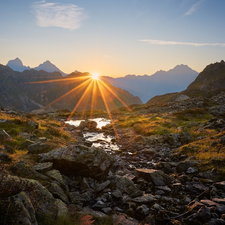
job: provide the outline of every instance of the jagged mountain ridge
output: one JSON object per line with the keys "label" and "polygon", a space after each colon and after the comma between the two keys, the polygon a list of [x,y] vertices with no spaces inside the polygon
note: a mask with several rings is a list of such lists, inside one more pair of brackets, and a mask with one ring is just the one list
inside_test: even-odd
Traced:
{"label": "jagged mountain ridge", "polygon": [[[94,105],[92,107],[92,89],[85,91],[88,87],[88,83],[78,88],[77,87],[89,79],[90,75],[89,73],[84,73],[76,72],[64,77],[58,72],[49,73],[45,71],[27,70],[20,72],[15,71],[6,66],[0,65],[0,92],[1,96],[0,103],[0,107],[15,108],[24,111],[29,111],[42,108],[53,102],[55,103],[51,105],[54,109],[66,109],[73,110],[85,92],[85,97],[77,109],[77,111],[95,109],[106,110],[99,90],[97,90],[95,96],[96,100]],[[128,105],[135,104],[142,104],[141,100],[137,97],[135,97],[128,92],[121,89],[117,88],[106,82],[104,83],[124,102]],[[123,104],[110,92],[103,89],[106,100],[110,110],[123,106]],[[58,101],[54,101],[64,95],[66,96]],[[60,82],[54,82],[59,79],[60,79]],[[70,94],[66,95],[69,91]],[[31,82],[37,82],[35,83],[29,83]],[[41,82],[43,83],[36,83]]]}
{"label": "jagged mountain ridge", "polygon": [[156,96],[149,100],[146,104],[151,104],[162,103],[171,102],[175,100],[178,96],[179,95],[185,95],[189,97],[200,97],[198,96],[207,97],[211,97],[220,93],[225,90],[225,63],[223,60],[220,62],[213,63],[211,64],[206,66],[203,70],[189,86],[184,91],[175,93],[172,93],[161,95]]}
{"label": "jagged mountain ridge", "polygon": [[163,71],[161,70],[150,76],[146,75],[140,76],[132,75],[128,75],[124,77],[114,78],[108,77],[104,77],[103,79],[115,86],[123,89],[128,91],[134,95],[140,97],[143,102],[147,102],[151,98],[157,95],[173,92],[179,92],[187,88],[188,85],[197,77],[198,73],[186,65],[179,65],[168,71]]}
{"label": "jagged mountain ridge", "polygon": [[208,65],[199,75],[187,88],[183,93],[189,96],[205,96],[210,97],[219,93],[225,90],[225,63],[223,60],[220,62],[218,62]]}
{"label": "jagged mountain ridge", "polygon": [[13,60],[9,60],[9,62],[5,65],[8,66],[15,71],[22,72],[25,70],[32,70],[30,69],[39,70],[37,71],[43,70],[47,72],[59,72],[63,75],[61,76],[66,76],[67,74],[62,71],[48,60],[45,61],[45,62],[34,68],[28,67],[23,65],[22,61],[18,58],[17,58]]}

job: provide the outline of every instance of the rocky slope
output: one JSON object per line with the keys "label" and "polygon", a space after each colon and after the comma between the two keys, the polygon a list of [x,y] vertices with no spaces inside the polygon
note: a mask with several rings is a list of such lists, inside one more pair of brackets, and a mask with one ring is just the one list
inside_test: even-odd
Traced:
{"label": "rocky slope", "polygon": [[[91,147],[92,143],[84,138],[84,132],[101,132],[94,122],[87,121],[76,127],[63,123],[70,113],[62,111],[39,116],[11,111],[0,111],[0,122],[1,126],[0,135],[1,180],[0,185],[0,224],[57,224],[63,214],[68,219],[71,215],[71,208],[77,212],[94,215],[95,224],[101,224],[101,222],[96,222],[101,218],[102,224],[126,224],[137,225],[141,223],[158,225],[169,224],[225,224],[224,216],[225,212],[225,186],[223,165],[225,160],[225,125],[224,112],[225,94],[221,93],[209,99],[203,98],[192,98],[178,101],[174,104],[154,107],[150,106],[135,107],[132,112],[124,109],[113,111],[114,126],[108,125],[102,129],[105,135],[115,135],[115,127],[118,137],[113,140],[120,146],[120,151],[112,151],[110,155],[102,149]],[[52,223],[46,221],[51,217]],[[82,224],[81,220],[75,224]]]}
{"label": "rocky slope", "polygon": [[[93,107],[93,109],[105,109],[105,105],[99,88],[97,86],[95,96],[96,96],[94,105],[92,106],[92,99],[93,85],[88,80],[90,76],[88,73],[73,73],[63,78],[59,72],[49,73],[42,70],[41,71],[31,70],[26,70],[22,73],[14,71],[8,67],[0,65],[0,91],[1,95],[0,104],[1,107],[12,108],[18,109],[24,111],[29,111],[42,108],[50,105],[55,109],[66,109],[73,110],[85,92],[85,98],[79,104],[78,110],[89,110]],[[137,97],[135,97],[128,92],[115,87],[109,84],[105,83],[111,91],[109,91],[103,86],[102,88],[105,98],[110,110],[118,107],[122,107],[124,105],[115,97],[118,96],[126,105],[137,104],[142,104],[141,100]],[[62,99],[61,96],[65,96]]]}

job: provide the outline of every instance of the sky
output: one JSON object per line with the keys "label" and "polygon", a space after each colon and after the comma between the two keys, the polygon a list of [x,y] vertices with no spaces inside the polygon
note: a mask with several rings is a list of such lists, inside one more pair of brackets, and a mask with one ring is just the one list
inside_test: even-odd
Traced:
{"label": "sky", "polygon": [[142,75],[146,74],[150,75],[160,70],[169,70],[180,64],[185,64],[200,73],[208,64],[220,61],[225,59],[225,12],[225,0],[219,0],[44,0],[40,1],[24,0],[0,0],[0,64],[6,65],[9,60],[19,57],[25,66],[35,67],[47,60],[49,60],[65,73],[70,73],[76,70],[83,72],[97,72],[101,75],[115,77],[122,77],[128,74]]}

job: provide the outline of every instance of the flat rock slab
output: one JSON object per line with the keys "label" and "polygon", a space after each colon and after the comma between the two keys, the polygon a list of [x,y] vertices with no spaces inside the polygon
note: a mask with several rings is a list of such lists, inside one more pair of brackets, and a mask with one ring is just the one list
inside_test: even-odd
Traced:
{"label": "flat rock slab", "polygon": [[136,202],[137,203],[152,203],[156,201],[156,199],[153,195],[149,194],[144,194],[143,196],[137,197],[132,199],[132,201]]}
{"label": "flat rock slab", "polygon": [[143,177],[145,179],[150,182],[152,182],[157,186],[163,186],[171,183],[172,179],[171,177],[170,177],[162,171],[161,170],[147,169],[136,169],[137,173],[138,171],[139,176]]}
{"label": "flat rock slab", "polygon": [[225,205],[225,198],[221,199],[217,198],[213,198],[212,201],[217,203]]}
{"label": "flat rock slab", "polygon": [[202,199],[200,202],[209,207],[213,206],[217,206],[219,204],[215,202],[207,199]]}
{"label": "flat rock slab", "polygon": [[37,171],[42,173],[48,171],[52,169],[53,165],[53,163],[51,162],[47,162],[45,163],[38,163],[34,165],[34,169]]}

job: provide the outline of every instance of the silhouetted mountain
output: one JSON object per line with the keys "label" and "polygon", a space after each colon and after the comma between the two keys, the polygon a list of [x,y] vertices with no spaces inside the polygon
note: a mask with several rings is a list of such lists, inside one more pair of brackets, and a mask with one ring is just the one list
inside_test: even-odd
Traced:
{"label": "silhouetted mountain", "polygon": [[[0,107],[13,108],[25,111],[29,111],[40,108],[50,106],[55,109],[66,109],[73,110],[76,106],[76,111],[95,109],[102,110],[106,110],[104,100],[106,102],[110,110],[125,106],[119,101],[122,100],[126,105],[137,104],[142,104],[141,100],[137,97],[135,97],[128,92],[115,87],[105,81],[100,90],[98,84],[92,85],[89,73],[84,73],[76,72],[64,77],[58,72],[49,73],[43,70],[39,71],[31,69],[32,70],[26,70],[22,72],[17,72],[6,66],[0,65]],[[96,91],[92,92],[94,88]],[[103,93],[104,98],[101,97]]]}
{"label": "silhouetted mountain", "polygon": [[197,97],[201,96],[206,97],[211,97],[225,91],[225,63],[223,60],[220,62],[218,62],[208,65],[187,88],[187,89],[181,92],[177,93],[172,93],[161,95],[156,96],[150,99],[146,104],[154,104],[161,103],[172,102],[177,99],[177,97],[182,95],[184,96],[193,97]]}
{"label": "silhouetted mountain", "polygon": [[[67,74],[63,72],[57,67],[48,60],[46,61],[42,64],[41,64],[38,66],[32,69],[39,70],[37,71],[42,70],[43,70],[47,72],[59,72],[63,75],[61,76],[66,76]],[[11,60],[7,63],[7,67],[8,66],[15,71],[22,72],[25,70],[31,70],[32,68],[24,66],[22,62],[19,58],[15,58],[17,59]]]}
{"label": "silhouetted mountain", "polygon": [[179,65],[168,71],[163,71],[161,70],[150,76],[146,75],[140,76],[132,75],[128,75],[124,77],[117,78],[105,77],[102,78],[116,87],[119,87],[130,92],[132,94],[140,97],[143,102],[147,102],[151,98],[157,95],[173,92],[179,92],[187,88],[188,85],[197,77],[198,73],[190,68],[186,65]]}
{"label": "silhouetted mountain", "polygon": [[8,66],[12,69],[16,71],[23,72],[24,70],[28,70],[31,69],[29,66],[27,67],[23,65],[22,61],[18,58],[17,58],[13,60],[9,60],[8,64],[7,62],[7,66]]}
{"label": "silhouetted mountain", "polygon": [[57,71],[59,72],[64,76],[68,75],[63,72],[48,60],[46,61],[42,64],[41,64],[37,67],[34,68],[34,69],[39,71],[42,70],[46,71],[47,72],[57,72]]}

